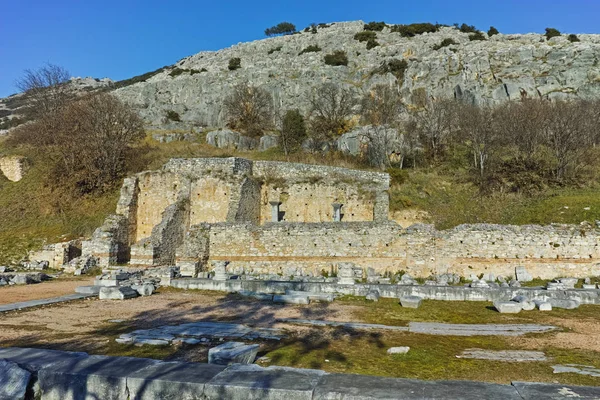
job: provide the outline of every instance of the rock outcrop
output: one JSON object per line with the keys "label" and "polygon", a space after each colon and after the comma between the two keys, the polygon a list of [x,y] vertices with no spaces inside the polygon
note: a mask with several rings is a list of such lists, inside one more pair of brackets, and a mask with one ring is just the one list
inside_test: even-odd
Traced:
{"label": "rock outcrop", "polygon": [[[166,112],[172,110],[178,113],[184,123],[218,127],[224,125],[223,100],[237,83],[246,82],[264,87],[272,96],[275,107],[283,110],[295,108],[308,110],[308,94],[323,82],[335,82],[354,89],[359,94],[380,83],[397,87],[406,103],[415,106],[427,98],[462,98],[480,104],[496,104],[509,100],[540,97],[558,99],[577,97],[594,98],[600,96],[600,35],[579,34],[580,42],[570,42],[565,35],[547,40],[542,34],[496,35],[481,41],[471,41],[468,34],[451,27],[443,27],[437,32],[406,38],[388,28],[376,33],[379,45],[367,51],[365,43],[354,39],[355,34],[363,30],[363,21],[332,24],[318,29],[317,33],[306,32],[244,43],[214,52],[202,52],[183,59],[145,81],[116,90],[118,96],[136,107],[147,122],[158,125],[166,122]],[[380,74],[375,72],[382,64],[392,59],[405,60],[408,66],[401,80],[391,73]],[[339,50],[346,51],[349,61],[348,66],[331,66],[324,63],[324,55]],[[241,68],[233,71],[228,70],[229,60],[234,57],[241,58]],[[457,44],[435,49],[445,39],[453,39]],[[323,50],[299,54],[310,45],[317,45]]]}

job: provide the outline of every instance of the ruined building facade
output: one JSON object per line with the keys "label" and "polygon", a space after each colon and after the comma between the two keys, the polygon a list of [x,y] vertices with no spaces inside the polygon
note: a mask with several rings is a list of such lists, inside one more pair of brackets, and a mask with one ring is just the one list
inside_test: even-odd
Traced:
{"label": "ruined building facade", "polygon": [[570,225],[536,226],[463,225],[447,231],[438,231],[427,225],[418,225],[405,229],[388,219],[389,199],[389,178],[388,174],[312,165],[247,160],[239,158],[207,158],[203,159],[172,159],[160,170],[140,173],[125,180],[116,210],[83,246],[83,254],[98,257],[103,265],[178,265],[183,276],[196,276],[198,272],[209,269],[209,261],[228,261],[230,272],[241,274],[319,275],[324,271],[331,272],[339,262],[350,261],[361,267],[374,269],[380,273],[404,270],[416,276],[453,272],[466,276],[483,273],[511,276],[516,265],[525,265],[534,277],[581,276],[600,275],[599,233],[595,227]]}

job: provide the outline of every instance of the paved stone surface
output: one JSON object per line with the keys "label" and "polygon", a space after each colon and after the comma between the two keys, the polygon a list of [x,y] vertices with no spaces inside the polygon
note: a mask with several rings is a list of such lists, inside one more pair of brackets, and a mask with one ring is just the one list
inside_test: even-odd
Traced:
{"label": "paved stone surface", "polygon": [[233,363],[242,364],[252,364],[256,358],[256,356],[260,346],[257,344],[248,345],[242,342],[226,342],[221,345],[211,348],[208,353],[208,364],[228,365]]}
{"label": "paved stone surface", "polygon": [[511,350],[504,350],[498,351],[479,349],[466,349],[459,355],[456,357],[458,358],[478,359],[511,362],[531,362],[535,361],[542,362],[548,360],[543,352],[535,351]]}
{"label": "paved stone surface", "polygon": [[596,400],[600,399],[600,387],[578,386],[555,384],[520,382],[512,382],[513,388],[514,386],[523,400],[563,400],[567,399],[586,400]]}
{"label": "paved stone surface", "polygon": [[313,391],[320,379],[326,374],[319,370],[298,369],[281,367],[272,367],[264,368],[254,365],[232,365],[205,385],[205,396],[211,399],[256,400],[312,400]]}
{"label": "paved stone surface", "polygon": [[5,399],[20,400],[25,398],[26,391],[31,377],[31,373],[19,367],[16,363],[0,359],[0,399]]}
{"label": "paved stone surface", "polygon": [[29,308],[36,307],[70,301],[83,299],[96,296],[92,294],[83,294],[77,293],[51,298],[45,299],[33,300],[22,302],[0,305],[0,313],[3,312],[12,311]]}
{"label": "paved stone surface", "polygon": [[10,348],[0,348],[0,359],[16,362],[22,367],[30,371],[37,371],[43,368],[49,368],[58,363],[71,362],[85,358],[89,355],[83,352],[72,352],[52,350],[31,348],[22,348],[12,347]]}
{"label": "paved stone surface", "polygon": [[512,386],[486,383],[463,381],[426,381],[377,377],[360,375],[330,374],[324,376],[315,390],[313,400],[335,400],[339,399],[358,400],[388,399],[419,400],[431,399],[474,400],[523,400]]}
{"label": "paved stone surface", "polygon": [[483,335],[504,336],[519,336],[531,333],[545,333],[557,328],[552,326],[529,324],[445,324],[439,323],[409,322],[409,332],[418,333],[440,335],[463,336],[479,336]]}
{"label": "paved stone surface", "polygon": [[257,339],[274,340],[279,340],[286,335],[280,330],[269,328],[251,328],[246,325],[216,322],[196,322],[177,325],[173,325],[163,326],[151,329],[139,330],[120,335],[116,340],[118,343],[127,344],[138,344],[161,345],[171,344],[175,340],[180,341],[180,339],[198,339],[202,338],[211,339],[230,339],[253,340]]}
{"label": "paved stone surface", "polygon": [[600,368],[595,368],[597,367],[575,364],[567,364],[565,365],[553,365],[552,367],[554,373],[573,373],[581,375],[587,375],[596,377],[600,377]]}
{"label": "paved stone surface", "polygon": [[354,329],[370,329],[403,331],[407,331],[410,329],[408,327],[396,326],[390,326],[378,324],[355,323],[349,322],[340,322],[334,321],[316,320],[300,319],[286,318],[277,319],[277,322],[296,324],[302,325],[323,326],[344,327]]}

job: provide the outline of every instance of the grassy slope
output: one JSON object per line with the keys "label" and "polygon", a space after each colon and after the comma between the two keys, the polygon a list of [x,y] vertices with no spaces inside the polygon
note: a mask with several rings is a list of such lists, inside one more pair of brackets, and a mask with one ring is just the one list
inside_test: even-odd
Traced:
{"label": "grassy slope", "polygon": [[[400,185],[394,185],[390,191],[392,210],[419,209],[427,211],[438,228],[449,228],[462,223],[484,222],[505,224],[550,223],[578,223],[584,220],[591,221],[600,220],[600,198],[598,189],[555,189],[531,198],[511,193],[482,197],[474,186],[466,182],[462,170],[445,171],[441,170],[409,170],[407,180]],[[0,176],[0,265],[16,261],[25,255],[28,249],[38,247],[44,242],[50,243],[82,236],[89,236],[102,222],[105,216],[114,211],[118,195],[118,186],[101,196],[87,196],[74,199],[66,198],[60,190],[54,190],[45,183],[46,168],[40,157],[20,150],[20,154],[29,156],[33,167],[21,182],[13,183]],[[255,152],[242,153],[229,150],[219,150],[204,144],[204,138],[199,134],[199,143],[179,142],[160,144],[148,139],[145,144],[150,149],[146,155],[132,163],[132,170],[157,169],[171,157],[221,157],[238,156],[254,159],[312,163],[354,168],[367,168],[355,159],[335,153],[326,155],[306,154],[296,154],[286,157],[281,151],[274,149],[261,153]],[[4,148],[0,141],[0,155],[16,151]]]}

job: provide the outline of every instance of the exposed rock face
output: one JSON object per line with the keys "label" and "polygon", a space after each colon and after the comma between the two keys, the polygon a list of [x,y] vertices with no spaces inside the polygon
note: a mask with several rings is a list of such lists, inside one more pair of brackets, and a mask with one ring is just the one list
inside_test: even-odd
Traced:
{"label": "exposed rock face", "polygon": [[[367,51],[364,43],[353,38],[356,33],[363,30],[363,21],[334,23],[315,34],[309,32],[239,44],[216,52],[202,52],[183,59],[144,82],[118,89],[116,95],[135,106],[146,121],[155,124],[165,123],[166,112],[172,110],[178,113],[183,121],[208,126],[223,126],[225,118],[221,102],[235,84],[246,81],[264,88],[272,95],[275,107],[283,110],[297,108],[305,112],[308,108],[308,94],[323,82],[336,82],[354,89],[359,95],[380,82],[397,87],[406,103],[412,106],[427,98],[462,98],[480,104],[497,104],[509,100],[544,97],[554,99],[577,97],[592,98],[600,96],[600,35],[579,34],[580,42],[571,43],[565,35],[548,40],[541,34],[507,35],[496,35],[483,41],[469,41],[469,35],[451,27],[441,28],[439,32],[419,35],[412,38],[405,38],[387,28],[377,34],[377,41],[381,45]],[[392,59],[407,60],[408,67],[401,82],[392,74],[371,74],[383,62]],[[337,50],[345,50],[349,60],[348,66],[329,66],[324,63],[323,56]],[[231,72],[227,67],[229,60],[235,57],[241,58],[241,68]],[[453,39],[457,44],[434,50],[445,38]],[[309,45],[318,45],[323,51],[298,54]],[[179,74],[170,75],[175,67],[185,71]]]}
{"label": "exposed rock face", "polygon": [[20,181],[23,177],[28,168],[28,164],[26,158],[19,156],[8,156],[6,157],[0,157],[0,172],[9,180],[13,182]]}

